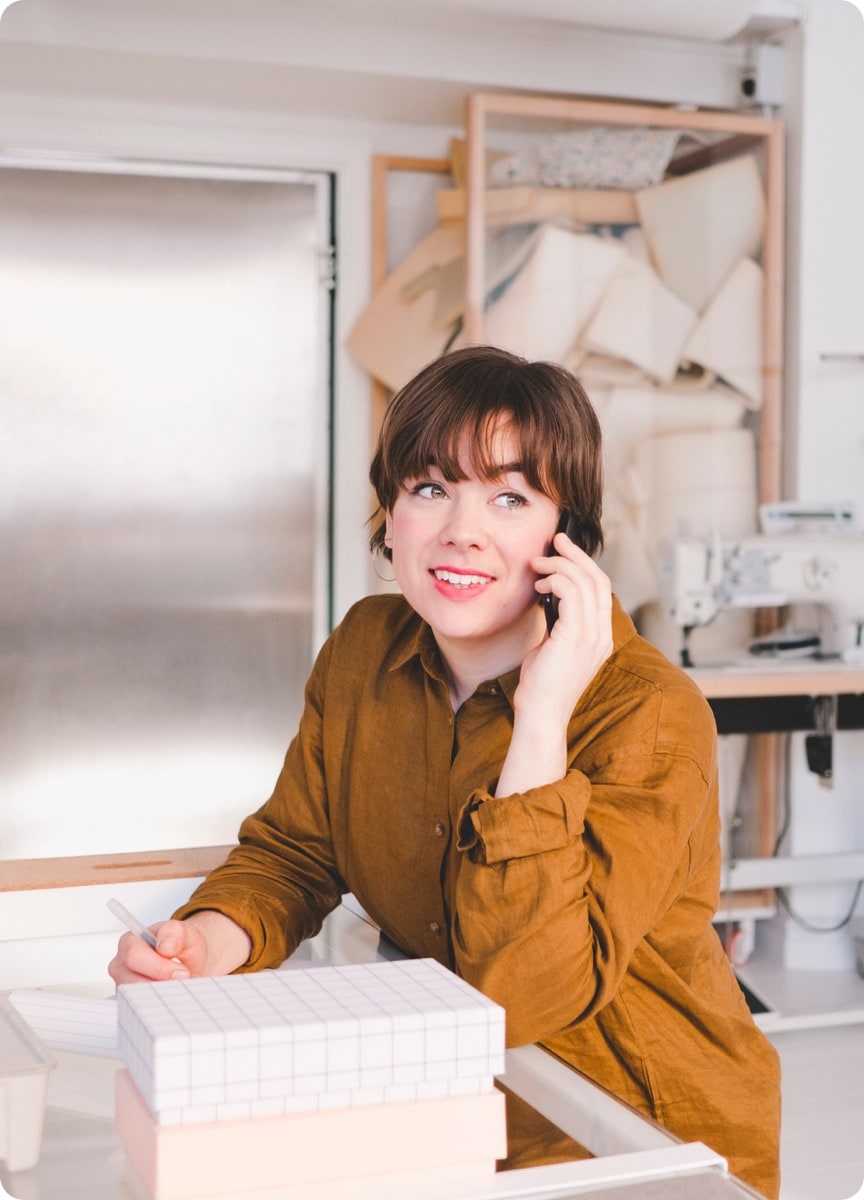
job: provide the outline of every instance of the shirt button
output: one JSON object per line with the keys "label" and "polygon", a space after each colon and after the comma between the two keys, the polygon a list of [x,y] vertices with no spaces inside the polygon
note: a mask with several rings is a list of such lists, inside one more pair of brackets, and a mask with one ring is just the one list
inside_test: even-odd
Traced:
{"label": "shirt button", "polygon": [[499,689],[497,685],[493,684],[488,687],[488,693],[490,696],[494,696],[498,694]]}
{"label": "shirt button", "polygon": [[446,831],[446,828],[443,822],[439,821],[434,824],[434,833],[436,837],[443,837]]}
{"label": "shirt button", "polygon": [[441,925],[436,921],[432,921],[429,925],[429,929],[431,933],[435,936],[440,936],[441,932]]}

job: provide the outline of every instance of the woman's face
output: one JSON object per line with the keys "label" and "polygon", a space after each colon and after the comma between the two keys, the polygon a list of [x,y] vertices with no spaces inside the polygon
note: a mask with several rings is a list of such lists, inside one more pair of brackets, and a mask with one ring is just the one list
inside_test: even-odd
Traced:
{"label": "woman's face", "polygon": [[494,460],[501,474],[490,481],[474,474],[466,438],[460,446],[459,460],[466,479],[449,483],[434,466],[421,478],[405,480],[386,521],[386,543],[391,549],[395,576],[407,601],[429,624],[444,655],[474,649],[501,659],[499,671],[517,665],[542,636],[544,621],[529,560],[547,552],[558,523],[559,507],[551,498],[529,486],[521,471],[519,442],[510,425],[500,418],[493,432]]}

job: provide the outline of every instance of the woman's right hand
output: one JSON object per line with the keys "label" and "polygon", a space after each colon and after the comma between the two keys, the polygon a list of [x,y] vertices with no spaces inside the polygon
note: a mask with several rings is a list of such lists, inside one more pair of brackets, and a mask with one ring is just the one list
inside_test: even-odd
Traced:
{"label": "woman's right hand", "polygon": [[156,938],[156,950],[136,934],[126,933],[120,938],[116,954],[109,964],[108,973],[117,985],[138,982],[188,978],[194,976],[227,974],[247,961],[251,950],[251,940],[246,932],[230,918],[213,910],[203,910],[183,920],[168,920],[149,927]]}
{"label": "woman's right hand", "polygon": [[193,925],[185,921],[169,920],[152,926],[150,931],[156,936],[156,950],[148,945],[144,939],[133,933],[124,933],[119,941],[116,955],[108,967],[108,973],[117,985],[135,982],[186,978],[203,974],[207,956],[207,944],[203,933]]}

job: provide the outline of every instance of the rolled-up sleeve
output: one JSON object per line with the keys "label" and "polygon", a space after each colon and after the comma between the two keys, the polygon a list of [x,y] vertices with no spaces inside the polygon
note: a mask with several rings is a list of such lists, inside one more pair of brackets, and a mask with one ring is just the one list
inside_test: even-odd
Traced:
{"label": "rolled-up sleeve", "polygon": [[586,778],[574,772],[574,778],[567,780],[565,786],[550,786],[525,795],[515,795],[497,799],[482,791],[475,792],[466,804],[459,822],[459,849],[470,851],[475,861],[492,864],[564,847],[584,829],[584,817],[590,795],[590,784]]}
{"label": "rolled-up sleeve", "polygon": [[468,798],[459,823],[458,846],[462,852],[455,889],[454,950],[459,972],[508,1010],[508,1042],[513,1045],[541,1040],[593,1015],[615,996],[637,945],[661,926],[665,915],[693,881],[704,888],[706,909],[710,907],[717,874],[713,718],[688,690],[656,692],[643,703],[637,725],[622,728],[592,742],[590,756],[574,749],[576,764],[560,782],[499,799],[477,791]]}

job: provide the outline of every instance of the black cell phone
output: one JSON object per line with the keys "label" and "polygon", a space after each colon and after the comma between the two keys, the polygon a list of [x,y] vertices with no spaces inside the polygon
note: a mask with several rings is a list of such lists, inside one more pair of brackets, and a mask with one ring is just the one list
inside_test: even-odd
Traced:
{"label": "black cell phone", "polygon": [[[562,515],[555,533],[563,532],[578,545],[580,541],[580,527],[577,517],[572,512],[565,510]],[[542,597],[548,633],[551,632],[558,615],[558,599],[553,593],[546,593]]]}

